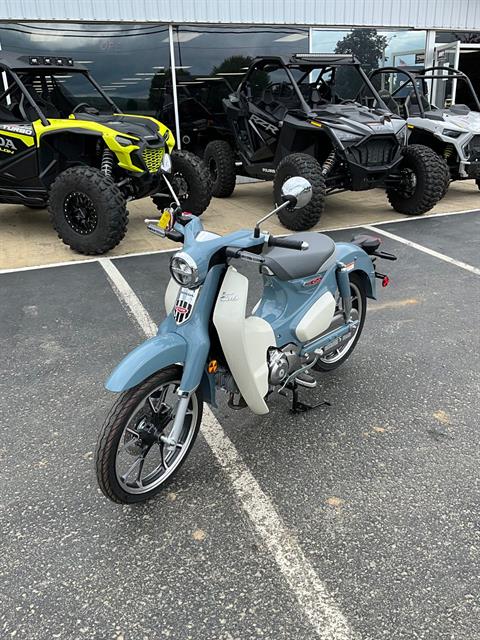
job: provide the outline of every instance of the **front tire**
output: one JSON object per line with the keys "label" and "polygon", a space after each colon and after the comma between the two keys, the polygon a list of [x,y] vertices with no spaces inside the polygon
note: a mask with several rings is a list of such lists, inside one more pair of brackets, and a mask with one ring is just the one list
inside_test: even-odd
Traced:
{"label": "front tire", "polygon": [[212,192],[214,197],[223,198],[231,196],[234,191],[236,182],[236,173],[234,151],[228,142],[221,140],[216,140],[211,142],[206,146],[204,154],[204,161],[209,171],[212,182]]}
{"label": "front tire", "polygon": [[82,254],[91,255],[104,254],[118,244],[125,237],[128,221],[128,213],[125,199],[113,180],[95,168],[87,166],[76,166],[67,169],[58,175],[51,187],[49,195],[49,214],[50,220],[60,239],[74,250]]}
{"label": "front tire", "polygon": [[188,455],[195,441],[202,420],[203,402],[199,388],[192,394],[186,417],[177,447],[173,449],[159,439],[161,435],[168,436],[171,430],[175,413],[175,403],[179,401],[176,392],[180,383],[181,367],[173,366],[159,371],[139,385],[122,393],[113,406],[103,426],[98,440],[95,458],[96,473],[99,486],[105,496],[114,502],[125,504],[143,502],[151,498],[168,485]]}
{"label": "front tire", "polygon": [[[190,212],[199,217],[206,210],[210,203],[212,196],[212,188],[210,175],[203,161],[197,156],[191,152],[180,150],[176,150],[171,154],[172,164],[172,172],[170,176],[167,176],[185,212]],[[166,191],[166,195],[153,196],[152,200],[159,210],[163,210],[172,199],[170,194]]]}
{"label": "front tire", "polygon": [[413,144],[404,149],[404,156],[400,166],[400,170],[402,174],[402,183],[386,190],[387,198],[394,210],[407,215],[421,215],[432,209],[445,194],[448,188],[449,178],[448,168],[444,160],[438,154],[428,147],[418,144]]}
{"label": "front tire", "polygon": [[298,176],[306,178],[312,186],[312,198],[306,206],[300,209],[295,209],[288,207],[281,210],[278,214],[280,221],[286,228],[296,231],[303,231],[314,227],[319,221],[325,206],[326,191],[325,182],[320,163],[308,154],[300,153],[294,153],[284,157],[277,167],[274,179],[274,199],[277,207],[281,202],[281,192],[283,184],[291,177]]}
{"label": "front tire", "polygon": [[[360,323],[354,335],[347,343],[331,354],[319,358],[314,366],[314,370],[326,372],[331,371],[339,367],[346,361],[353,351],[360,337],[363,330],[366,315],[367,301],[365,286],[361,277],[354,272],[349,275],[352,299],[352,317],[356,311],[356,315]],[[341,310],[341,298],[336,310],[336,314]]]}

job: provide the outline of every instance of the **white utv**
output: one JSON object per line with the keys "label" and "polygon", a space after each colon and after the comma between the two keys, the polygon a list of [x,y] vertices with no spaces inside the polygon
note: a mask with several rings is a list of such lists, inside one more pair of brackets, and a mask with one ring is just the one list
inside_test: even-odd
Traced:
{"label": "white utv", "polygon": [[421,144],[429,147],[440,155],[447,164],[451,181],[458,180],[474,179],[480,190],[480,102],[471,82],[467,75],[456,69],[440,66],[420,70],[406,67],[384,67],[371,72],[370,79],[391,111],[406,119],[409,132],[408,144]]}

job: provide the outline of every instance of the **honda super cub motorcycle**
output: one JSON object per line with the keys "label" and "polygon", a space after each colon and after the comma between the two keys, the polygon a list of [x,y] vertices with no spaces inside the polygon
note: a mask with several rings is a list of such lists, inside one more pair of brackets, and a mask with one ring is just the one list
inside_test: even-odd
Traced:
{"label": "honda super cub motorcycle", "polygon": [[[281,205],[258,222],[254,230],[240,230],[222,237],[204,230],[198,217],[183,213],[180,208],[166,210],[159,220],[146,222],[154,233],[183,243],[183,248],[170,259],[171,279],[165,295],[166,317],[159,327],[157,335],[137,347],[115,369],[106,384],[107,389],[121,394],[108,416],[99,438],[96,455],[97,478],[104,494],[113,501],[124,503],[144,501],[159,491],[173,476],[189,453],[200,427],[204,402],[216,407],[216,390],[227,392],[231,409],[247,407],[256,414],[268,414],[267,399],[271,393],[291,394],[293,412],[314,408],[298,401],[298,388],[317,385],[311,372],[331,370],[343,363],[353,351],[364,326],[367,298],[375,298],[376,276],[388,283],[387,277],[375,271],[375,258],[396,259],[392,255],[379,251],[380,240],[371,236],[359,236],[350,243],[335,243],[328,236],[312,232],[299,233],[286,238],[275,238],[260,230],[260,224],[284,207],[303,208],[311,198],[311,186],[304,178],[295,177],[285,181]],[[234,268],[242,260],[258,264],[263,278],[263,294],[250,316],[246,314],[248,279]]]}

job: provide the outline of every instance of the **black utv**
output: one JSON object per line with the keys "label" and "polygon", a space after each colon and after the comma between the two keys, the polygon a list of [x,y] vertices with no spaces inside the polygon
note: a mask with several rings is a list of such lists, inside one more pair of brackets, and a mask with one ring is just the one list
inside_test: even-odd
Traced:
{"label": "black utv", "polygon": [[303,210],[293,212],[285,208],[279,215],[281,222],[291,230],[303,230],[311,228],[318,222],[323,211],[327,194],[347,190],[360,191],[379,187],[385,189],[390,203],[396,211],[410,215],[420,215],[431,209],[444,194],[448,178],[444,162],[428,147],[421,145],[406,146],[407,128],[405,120],[390,112],[355,57],[348,55],[318,54],[297,54],[290,57],[262,57],[254,60],[237,90],[223,101],[230,127],[229,134],[209,143],[205,148],[204,159],[210,171],[214,197],[227,197],[233,193],[237,174],[274,181],[274,202],[280,202],[282,184],[291,176],[302,175],[313,184],[313,198]]}

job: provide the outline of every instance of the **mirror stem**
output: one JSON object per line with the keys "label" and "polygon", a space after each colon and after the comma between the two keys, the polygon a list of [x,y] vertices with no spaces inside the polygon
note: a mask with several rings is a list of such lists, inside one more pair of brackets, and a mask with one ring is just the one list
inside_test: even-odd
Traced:
{"label": "mirror stem", "polygon": [[262,218],[258,220],[255,226],[254,233],[254,237],[256,238],[260,237],[260,225],[265,221],[278,212],[291,204],[291,200],[288,200],[284,202],[279,206],[270,212]]}

